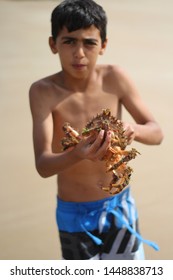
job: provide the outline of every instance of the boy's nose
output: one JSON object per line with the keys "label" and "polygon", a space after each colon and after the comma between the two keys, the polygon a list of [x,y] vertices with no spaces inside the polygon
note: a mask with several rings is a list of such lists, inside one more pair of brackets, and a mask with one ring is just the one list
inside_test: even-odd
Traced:
{"label": "boy's nose", "polygon": [[75,58],[81,59],[82,58],[85,56],[84,50],[82,45],[78,45],[80,46],[76,46],[74,53]]}

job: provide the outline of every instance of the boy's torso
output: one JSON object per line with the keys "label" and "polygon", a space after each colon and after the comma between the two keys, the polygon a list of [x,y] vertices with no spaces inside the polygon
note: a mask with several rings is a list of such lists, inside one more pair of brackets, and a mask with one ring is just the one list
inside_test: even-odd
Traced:
{"label": "boy's torso", "polygon": [[[50,97],[49,96],[50,104],[47,106],[51,106],[53,121],[53,134],[52,149],[54,153],[58,153],[62,151],[61,140],[64,135],[63,132],[62,127],[65,122],[69,122],[73,128],[80,132],[85,126],[90,119],[105,108],[109,108],[114,116],[120,119],[121,117],[121,109],[119,100],[120,100],[118,88],[118,83],[112,75],[111,72],[111,66],[98,66],[95,72],[95,77],[87,83],[87,87],[85,87],[80,91],[78,90],[74,91],[70,90],[61,84],[61,80],[57,74],[46,78],[46,82],[50,85],[49,93]],[[109,194],[101,190],[101,187],[109,184],[112,176],[111,174],[106,173],[105,163],[101,161],[94,162],[89,160],[84,160],[77,164],[76,164],[62,172],[58,176],[58,194],[61,199],[71,201],[87,201],[101,199],[109,196]]]}

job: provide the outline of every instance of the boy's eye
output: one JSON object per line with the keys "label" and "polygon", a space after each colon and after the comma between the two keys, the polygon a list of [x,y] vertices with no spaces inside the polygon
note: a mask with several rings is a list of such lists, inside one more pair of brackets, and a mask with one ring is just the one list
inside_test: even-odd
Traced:
{"label": "boy's eye", "polygon": [[74,43],[74,40],[69,39],[67,40],[66,40],[62,43],[66,44],[70,44]]}
{"label": "boy's eye", "polygon": [[92,40],[85,40],[85,44],[88,45],[97,45],[97,42]]}
{"label": "boy's eye", "polygon": [[[83,43],[85,45],[92,46],[96,46],[97,45],[97,41],[88,39],[84,40]],[[77,40],[72,38],[68,38],[70,39],[66,39],[62,42],[64,43],[62,44],[73,45],[77,43]]]}

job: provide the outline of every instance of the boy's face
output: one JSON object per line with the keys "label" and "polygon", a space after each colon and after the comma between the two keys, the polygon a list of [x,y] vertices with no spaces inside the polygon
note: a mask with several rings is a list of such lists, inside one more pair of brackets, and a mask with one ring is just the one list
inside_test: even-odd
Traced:
{"label": "boy's face", "polygon": [[72,32],[68,32],[68,30],[64,27],[58,36],[55,43],[51,37],[49,38],[49,42],[51,49],[53,53],[58,53],[61,63],[63,71],[69,75],[75,78],[86,78],[92,71],[95,66],[98,56],[98,55],[102,55],[106,47],[107,42],[102,44],[101,38],[100,36],[100,32],[94,25],[86,29],[80,29]]}

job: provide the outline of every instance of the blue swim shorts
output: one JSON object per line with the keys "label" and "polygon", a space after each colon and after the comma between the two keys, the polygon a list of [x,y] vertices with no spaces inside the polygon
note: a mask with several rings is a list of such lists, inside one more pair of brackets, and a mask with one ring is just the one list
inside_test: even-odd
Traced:
{"label": "blue swim shorts", "polygon": [[57,202],[56,217],[59,232],[62,254],[62,258],[67,260],[102,259],[110,260],[117,259],[129,260],[132,259],[144,259],[143,245],[142,242],[144,242],[158,250],[158,248],[156,244],[150,241],[143,239],[139,232],[138,220],[138,216],[134,200],[131,194],[130,187],[127,187],[124,191],[114,196],[102,200],[87,202],[67,202],[58,198]]}

